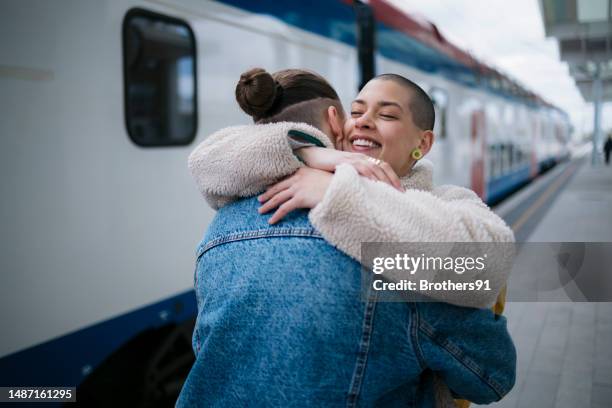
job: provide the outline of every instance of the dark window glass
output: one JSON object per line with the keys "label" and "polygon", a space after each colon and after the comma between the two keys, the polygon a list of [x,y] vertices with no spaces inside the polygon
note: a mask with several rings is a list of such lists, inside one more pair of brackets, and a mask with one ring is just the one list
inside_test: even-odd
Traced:
{"label": "dark window glass", "polygon": [[194,139],[197,127],[197,103],[195,38],[189,26],[182,21],[140,9],[132,9],[126,14],[123,24],[125,114],[128,134],[135,143],[142,146],[163,146],[188,144]]}
{"label": "dark window glass", "polygon": [[499,166],[498,152],[497,145],[494,144],[489,146],[489,176],[490,178],[494,178],[498,176],[499,175],[499,171],[498,164]]}
{"label": "dark window glass", "polygon": [[507,145],[508,155],[508,161],[509,161],[508,165],[511,170],[515,164],[515,158],[514,145],[510,144]]}

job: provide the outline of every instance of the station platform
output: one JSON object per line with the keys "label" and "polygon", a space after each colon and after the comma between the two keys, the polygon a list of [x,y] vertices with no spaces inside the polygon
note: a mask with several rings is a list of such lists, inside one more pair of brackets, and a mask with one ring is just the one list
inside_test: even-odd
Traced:
{"label": "station platform", "polygon": [[[612,406],[612,303],[567,302],[507,302],[505,314],[517,349],[518,361],[516,386],[503,400],[490,406],[502,408],[592,407],[601,408]],[[513,227],[518,241],[531,242],[612,242],[612,166],[593,167],[585,157],[562,164],[537,180],[528,187],[494,210]],[[612,274],[612,265],[602,265],[602,273]]]}

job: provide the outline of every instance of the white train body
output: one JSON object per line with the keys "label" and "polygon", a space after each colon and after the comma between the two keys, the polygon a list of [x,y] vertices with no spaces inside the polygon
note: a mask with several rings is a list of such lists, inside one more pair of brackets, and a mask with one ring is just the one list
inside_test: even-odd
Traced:
{"label": "white train body", "polygon": [[[259,65],[271,71],[292,67],[311,69],[323,75],[335,86],[346,107],[357,92],[359,65],[355,45],[337,39],[354,34],[355,27],[342,19],[332,27],[336,34],[327,36],[275,15],[273,5],[268,15],[240,6],[248,1],[218,2],[199,0],[88,0],[11,0],[3,2],[0,17],[0,65],[2,229],[0,303],[0,320],[4,328],[0,344],[0,381],[27,379],[34,367],[23,367],[29,355],[70,354],[61,368],[35,379],[58,378],[75,386],[131,337],[145,329],[183,321],[193,314],[192,297],[194,250],[214,214],[200,196],[185,164],[189,152],[208,135],[221,127],[250,122],[234,102],[233,91],[241,72]],[[442,94],[438,114],[446,117],[436,125],[437,139],[429,157],[435,164],[435,181],[473,187],[485,200],[497,200],[505,189],[490,183],[518,173],[508,191],[562,157],[570,128],[565,115],[550,107],[532,105],[458,81],[435,70],[427,71],[380,53],[377,57],[377,73],[394,72],[410,77],[430,92]],[[197,132],[189,145],[145,147],[133,143],[126,128],[122,26],[127,13],[136,7],[184,21],[194,33],[196,53]],[[64,338],[78,339],[85,332],[89,333],[80,355]],[[296,13],[321,6],[322,0],[306,6],[294,1],[279,7],[296,7]],[[351,5],[340,2],[329,9],[351,9]],[[111,332],[104,324],[123,319]],[[6,372],[20,364],[24,372]],[[255,8],[275,3],[265,0]],[[327,10],[317,10],[324,20]]]}

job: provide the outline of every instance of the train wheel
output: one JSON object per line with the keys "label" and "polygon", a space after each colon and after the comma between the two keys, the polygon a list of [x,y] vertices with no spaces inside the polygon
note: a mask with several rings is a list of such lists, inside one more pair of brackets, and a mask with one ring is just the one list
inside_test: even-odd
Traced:
{"label": "train wheel", "polygon": [[[77,407],[135,407],[150,408],[174,406],[186,377],[194,361],[194,356],[191,344],[191,338],[195,322],[194,318],[179,325],[169,325],[143,332],[127,343],[95,369],[77,389]],[[69,407],[75,407],[72,402]]]}

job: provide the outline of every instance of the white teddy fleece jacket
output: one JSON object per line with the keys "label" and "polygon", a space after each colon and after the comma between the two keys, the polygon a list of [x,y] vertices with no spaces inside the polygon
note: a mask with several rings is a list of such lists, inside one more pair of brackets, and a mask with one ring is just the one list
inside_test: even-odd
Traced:
{"label": "white teddy fleece jacket", "polygon": [[[322,201],[309,212],[309,220],[326,240],[345,253],[360,261],[362,242],[514,242],[513,232],[472,190],[452,185],[434,187],[432,183],[433,169],[432,163],[423,159],[416,164],[407,176],[400,179],[406,191],[402,193],[387,184],[361,177],[351,165],[338,166]],[[238,126],[221,129],[204,140],[189,156],[188,164],[200,191],[211,206],[217,209],[241,197],[249,197],[264,191],[266,187],[291,174],[304,165],[294,155],[288,136],[289,131],[296,130],[314,137],[325,147],[333,147],[328,137],[318,129],[302,123],[283,122],[274,124]],[[463,279],[489,279],[491,291],[445,291],[437,300],[462,306],[483,308],[492,305],[508,279],[503,267],[501,273],[493,274],[486,270],[465,271]],[[426,274],[436,272],[424,271],[422,278],[434,282],[434,277]]]}

